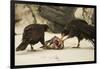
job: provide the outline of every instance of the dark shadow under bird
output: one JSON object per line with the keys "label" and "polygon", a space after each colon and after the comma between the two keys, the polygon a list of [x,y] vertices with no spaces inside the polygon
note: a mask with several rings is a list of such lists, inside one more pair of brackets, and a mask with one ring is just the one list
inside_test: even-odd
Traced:
{"label": "dark shadow under bird", "polygon": [[61,32],[62,38],[63,40],[63,37],[67,35],[68,37],[66,39],[74,37],[77,37],[78,38],[78,42],[77,47],[74,48],[78,48],[80,45],[80,41],[85,38],[85,39],[90,40],[93,44],[94,46],[95,42],[95,35],[96,37],[95,31],[95,27],[90,25],[87,25],[89,24],[85,21],[80,19],[75,19],[73,20],[66,25],[62,33]]}
{"label": "dark shadow under bird", "polygon": [[16,51],[21,51],[26,49],[29,44],[30,44],[32,51],[33,49],[32,45],[33,45],[39,42],[39,40],[44,47],[45,45],[44,40],[45,42],[44,37],[45,36],[44,32],[47,31],[48,27],[48,25],[44,24],[30,24],[32,25],[27,25],[29,26],[25,27],[23,35],[21,44],[16,48]]}

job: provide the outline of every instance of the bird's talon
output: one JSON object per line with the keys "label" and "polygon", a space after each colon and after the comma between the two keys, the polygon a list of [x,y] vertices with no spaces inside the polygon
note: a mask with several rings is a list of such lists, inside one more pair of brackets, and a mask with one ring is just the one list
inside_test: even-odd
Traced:
{"label": "bird's talon", "polygon": [[81,48],[79,47],[71,47],[74,48]]}

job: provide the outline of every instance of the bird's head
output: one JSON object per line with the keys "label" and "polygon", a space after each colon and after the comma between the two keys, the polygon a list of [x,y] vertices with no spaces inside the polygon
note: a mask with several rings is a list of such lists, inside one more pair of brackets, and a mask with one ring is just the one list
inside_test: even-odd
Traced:
{"label": "bird's head", "polygon": [[44,29],[44,31],[47,31],[49,29],[48,25],[44,24],[42,25]]}
{"label": "bird's head", "polygon": [[61,33],[61,39],[63,39],[67,34],[68,36],[68,32],[65,28]]}

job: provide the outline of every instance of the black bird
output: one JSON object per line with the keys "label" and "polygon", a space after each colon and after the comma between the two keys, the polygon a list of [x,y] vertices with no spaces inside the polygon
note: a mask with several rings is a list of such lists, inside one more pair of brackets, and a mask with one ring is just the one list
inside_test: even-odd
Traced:
{"label": "black bird", "polygon": [[78,39],[78,43],[76,48],[78,48],[80,45],[80,41],[85,38],[85,39],[90,40],[94,45],[95,41],[95,27],[90,25],[88,25],[88,23],[84,20],[79,19],[75,19],[73,20],[66,25],[62,33],[61,32],[62,38],[62,40],[64,36],[68,35],[67,40],[68,38],[77,37]]}
{"label": "black bird", "polygon": [[27,25],[29,26],[25,27],[23,35],[21,44],[16,48],[16,51],[20,51],[25,50],[29,43],[31,46],[32,51],[33,49],[32,45],[33,45],[39,42],[40,41],[43,46],[45,46],[44,39],[44,34],[45,36],[44,32],[47,31],[48,27],[46,24],[30,24],[32,25]]}

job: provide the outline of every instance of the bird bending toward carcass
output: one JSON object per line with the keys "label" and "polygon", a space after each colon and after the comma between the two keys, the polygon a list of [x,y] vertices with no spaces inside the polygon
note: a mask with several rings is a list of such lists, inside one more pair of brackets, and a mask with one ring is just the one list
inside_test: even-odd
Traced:
{"label": "bird bending toward carcass", "polygon": [[89,24],[85,21],[80,19],[75,19],[73,20],[67,24],[62,33],[61,34],[61,38],[62,40],[64,36],[68,36],[65,40],[69,38],[76,37],[78,38],[78,43],[76,47],[74,48],[79,48],[80,44],[80,41],[85,38],[85,39],[90,40],[93,44],[94,46],[95,42],[95,27],[90,25],[87,25]]}
{"label": "bird bending toward carcass", "polygon": [[40,41],[43,46],[45,46],[44,39],[44,34],[45,36],[44,32],[47,31],[48,27],[46,24],[30,24],[32,25],[27,25],[29,26],[25,27],[23,35],[21,44],[16,48],[16,51],[20,51],[25,50],[28,45],[30,44],[31,46],[31,50],[33,50],[32,44],[33,45],[39,42]]}

